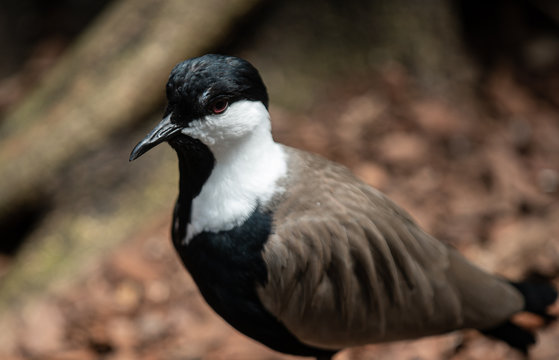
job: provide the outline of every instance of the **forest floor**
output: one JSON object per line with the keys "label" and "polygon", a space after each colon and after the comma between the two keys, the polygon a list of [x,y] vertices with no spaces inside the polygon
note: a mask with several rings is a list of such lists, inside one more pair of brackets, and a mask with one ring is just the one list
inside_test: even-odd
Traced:
{"label": "forest floor", "polygon": [[[535,273],[552,278],[558,285],[559,261],[559,110],[517,83],[511,72],[504,67],[490,76],[483,89],[485,102],[468,95],[458,104],[416,93],[413,82],[401,68],[393,66],[381,73],[336,83],[303,115],[272,106],[271,110],[275,136],[278,141],[314,152],[346,165],[366,182],[382,190],[411,214],[421,225],[438,238],[455,246],[474,262],[488,270],[516,280]],[[234,331],[205,304],[190,276],[186,273],[172,247],[169,237],[172,203],[169,210],[146,226],[146,230],[106,253],[100,260],[91,265],[85,276],[28,305],[1,328],[5,335],[0,346],[0,359],[170,359],[284,359],[295,358],[273,352]],[[334,359],[426,359],[480,360],[519,359],[523,357],[503,344],[469,330],[431,338],[345,350]],[[530,359],[559,359],[559,326],[558,322],[538,331],[538,344],[530,350]],[[538,319],[524,318],[526,326],[540,327]]]}

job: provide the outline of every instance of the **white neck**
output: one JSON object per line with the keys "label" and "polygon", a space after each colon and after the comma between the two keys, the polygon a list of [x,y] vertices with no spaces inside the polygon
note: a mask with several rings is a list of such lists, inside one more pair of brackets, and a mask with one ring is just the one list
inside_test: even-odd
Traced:
{"label": "white neck", "polygon": [[262,106],[263,111],[259,111],[261,121],[248,133],[231,141],[207,144],[214,156],[216,161],[210,176],[203,186],[199,195],[194,198],[192,203],[191,218],[185,242],[189,241],[196,235],[204,231],[210,231],[214,232],[231,229],[243,223],[252,213],[259,204],[266,204],[279,189],[276,185],[277,181],[287,173],[286,156],[281,145],[274,142],[270,131],[270,122],[267,110]]}

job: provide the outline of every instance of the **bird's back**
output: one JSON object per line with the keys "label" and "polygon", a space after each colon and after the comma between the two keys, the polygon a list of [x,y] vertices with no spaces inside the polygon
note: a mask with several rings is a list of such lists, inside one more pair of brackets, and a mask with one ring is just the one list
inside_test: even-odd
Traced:
{"label": "bird's back", "polygon": [[269,205],[274,215],[273,233],[264,246],[263,256],[268,272],[267,284],[258,289],[258,295],[265,308],[275,316],[298,338],[305,343],[322,348],[336,349],[375,342],[412,338],[468,327],[489,328],[504,321],[524,306],[519,292],[507,282],[486,273],[473,266],[454,249],[438,241],[419,228],[409,215],[380,192],[356,179],[346,168],[309,153],[285,147],[288,158],[288,175],[284,180],[285,192]]}

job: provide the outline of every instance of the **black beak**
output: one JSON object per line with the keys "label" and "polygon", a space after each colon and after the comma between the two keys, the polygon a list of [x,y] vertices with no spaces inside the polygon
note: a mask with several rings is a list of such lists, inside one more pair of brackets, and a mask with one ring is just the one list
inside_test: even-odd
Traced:
{"label": "black beak", "polygon": [[132,151],[130,155],[129,161],[133,161],[148,151],[152,148],[161,143],[170,139],[181,130],[181,127],[175,124],[171,123],[171,115],[169,115],[164,118],[161,121],[145,138],[138,143]]}

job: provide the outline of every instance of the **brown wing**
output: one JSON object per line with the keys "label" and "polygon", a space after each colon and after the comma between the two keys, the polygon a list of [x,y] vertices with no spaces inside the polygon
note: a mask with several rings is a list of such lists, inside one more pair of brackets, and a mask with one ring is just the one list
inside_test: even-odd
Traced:
{"label": "brown wing", "polygon": [[523,306],[523,301],[519,293],[505,282],[476,268],[455,251],[423,232],[409,216],[381,193],[354,178],[346,169],[318,157],[287,148],[290,159],[290,176],[286,194],[275,210],[274,233],[265,246],[263,256],[268,268],[268,283],[257,291],[265,307],[302,341],[311,345],[334,349],[369,343],[417,337],[444,332],[463,327],[488,328],[503,321]]}

